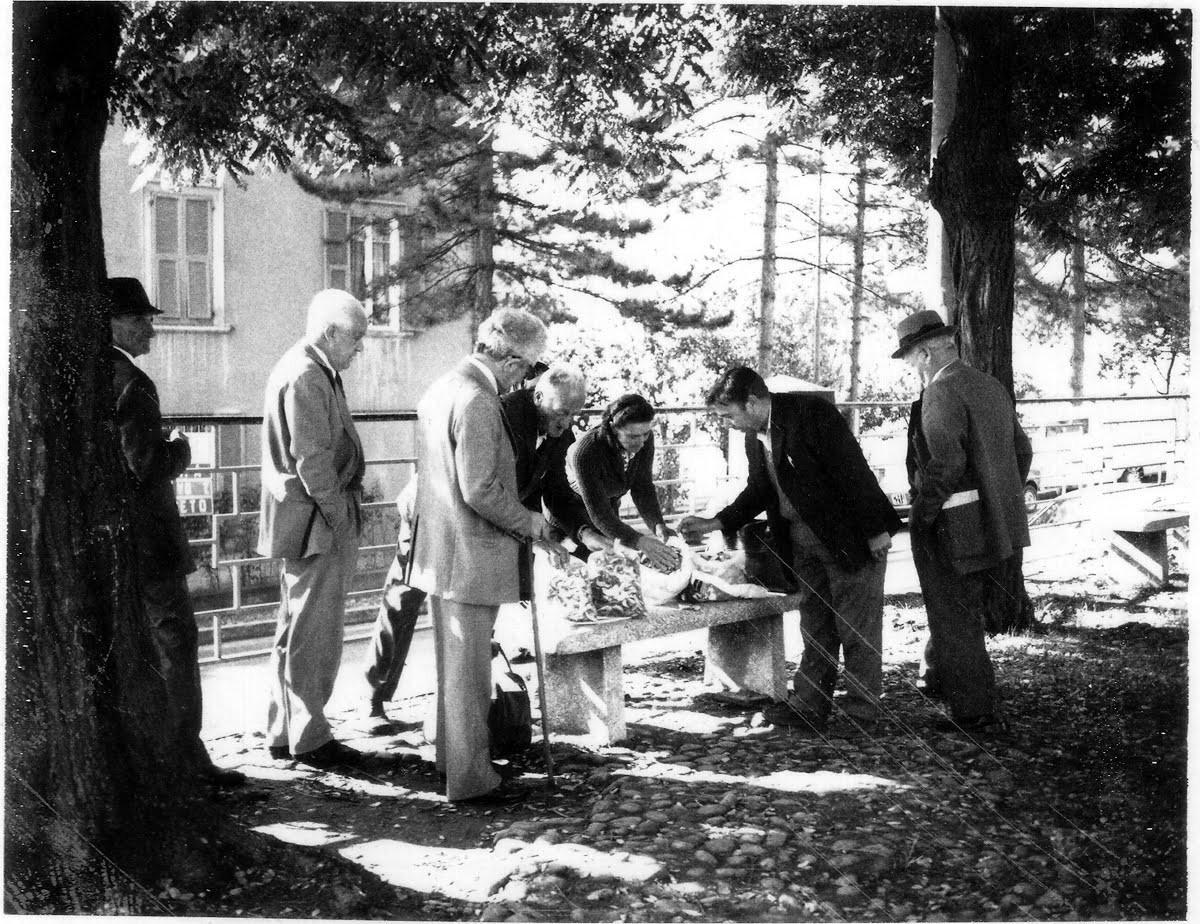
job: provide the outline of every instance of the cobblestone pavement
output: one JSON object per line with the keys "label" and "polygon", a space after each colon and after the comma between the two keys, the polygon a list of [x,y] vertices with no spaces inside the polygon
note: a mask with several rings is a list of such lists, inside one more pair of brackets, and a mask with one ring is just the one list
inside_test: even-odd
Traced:
{"label": "cobblestone pavement", "polygon": [[[266,798],[241,798],[236,809],[247,826],[295,843],[323,845],[416,897],[423,918],[502,920],[958,920],[1119,918],[1172,915],[1169,902],[1149,911],[1119,872],[1136,846],[1120,832],[1146,828],[1139,816],[1183,779],[1182,739],[1167,744],[1176,717],[1167,706],[1155,713],[1164,740],[1159,751],[1090,769],[1098,735],[1124,733],[1108,715],[1064,728],[1067,714],[1053,704],[1071,693],[1063,684],[1087,681],[1077,664],[1061,677],[1057,657],[1092,658],[1101,674],[1130,657],[1131,644],[1160,666],[1173,664],[1183,690],[1183,630],[1156,623],[1084,652],[1071,634],[990,641],[1015,728],[1008,736],[977,740],[931,730],[939,709],[913,688],[921,625],[919,610],[889,606],[886,720],[867,732],[840,718],[818,738],[763,725],[756,713],[721,704],[702,686],[703,658],[689,652],[625,668],[630,738],[620,746],[598,747],[579,737],[554,740],[555,786],[547,787],[539,742],[517,762],[530,797],[505,808],[470,808],[445,802],[421,732],[372,738],[351,714],[338,715],[338,736],[372,756],[364,767],[345,772],[319,771],[269,759],[256,735],[227,736],[211,743],[219,763],[246,768]],[[395,703],[394,716],[419,721],[428,710],[427,697]],[[1162,792],[1146,785],[1150,762],[1168,775]],[[384,907],[353,916],[389,916]]]}

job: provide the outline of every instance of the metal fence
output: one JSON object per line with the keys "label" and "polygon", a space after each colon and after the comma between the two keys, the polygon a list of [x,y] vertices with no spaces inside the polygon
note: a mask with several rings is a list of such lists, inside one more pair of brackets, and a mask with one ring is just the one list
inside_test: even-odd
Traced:
{"label": "metal fence", "polygon": [[[189,582],[202,635],[203,661],[213,661],[260,655],[269,647],[279,601],[279,562],[257,555],[261,416],[176,416],[169,422],[188,431],[193,445],[193,465],[177,483],[177,496],[199,568]],[[366,634],[379,603],[381,585],[393,556],[398,521],[393,499],[415,470],[414,411],[355,414],[367,459],[366,495],[363,542],[347,608],[348,639]],[[656,420],[656,482],[668,522],[691,513],[710,511],[729,500],[744,481],[745,461],[739,434],[730,434],[701,407],[661,407]],[[1175,480],[1187,446],[1187,397],[1164,399],[1166,410],[1129,412],[1104,409],[1105,404],[1129,399],[1087,399],[1019,402],[1023,420],[1044,442],[1057,426],[1091,430],[1091,441],[1072,444],[1081,452],[1089,444],[1120,462],[1151,458],[1150,447],[1169,463],[1161,480]],[[903,464],[903,430],[908,402],[861,402],[842,406],[856,428],[865,451],[885,491],[900,505],[907,487]],[[1126,425],[1131,420],[1152,420],[1153,439],[1139,443]],[[600,412],[591,409],[582,414],[578,426],[587,427]],[[632,519],[637,515],[627,497],[622,515]],[[1166,420],[1177,422],[1166,440]],[[1112,432],[1103,437],[1101,418]]]}

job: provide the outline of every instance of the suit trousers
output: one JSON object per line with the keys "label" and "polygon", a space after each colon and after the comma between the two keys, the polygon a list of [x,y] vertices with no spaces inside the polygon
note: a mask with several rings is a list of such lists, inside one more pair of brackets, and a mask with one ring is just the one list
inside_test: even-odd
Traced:
{"label": "suit trousers", "polygon": [[382,601],[375,623],[366,672],[366,680],[371,689],[371,704],[378,707],[393,698],[404,668],[421,607],[427,596],[424,592],[407,586],[403,582],[404,562],[397,558],[393,562],[385,581]]}
{"label": "suit trousers", "polygon": [[924,529],[912,532],[913,558],[924,599],[930,636],[925,652],[927,682],[946,698],[953,718],[959,720],[995,714],[997,707],[994,669],[986,648],[986,602],[998,569],[1003,569],[1003,565],[967,574],[960,574],[944,561],[936,545],[937,539]]}
{"label": "suit trousers", "polygon": [[283,559],[281,574],[281,602],[271,661],[272,677],[267,722],[267,746],[288,747],[294,756],[308,752],[332,740],[333,734],[324,710],[333,690],[342,657],[345,598],[356,569],[359,536],[352,520],[335,535],[330,551],[300,559]]}
{"label": "suit trousers", "polygon": [[793,678],[792,705],[823,723],[831,714],[840,652],[843,658],[846,699],[842,712],[856,719],[870,721],[879,717],[882,688],[882,627],[883,589],[887,563],[872,560],[856,569],[841,568],[823,546],[795,541],[803,537],[793,530],[794,566],[800,590],[801,629],[804,646],[800,664]]}
{"label": "suit trousers", "polygon": [[164,682],[167,708],[170,722],[169,740],[172,751],[186,772],[204,772],[213,765],[201,738],[202,714],[202,699],[200,673],[198,662],[198,632],[185,574],[143,578],[143,598],[145,615],[158,662],[158,671]]}
{"label": "suit trousers", "polygon": [[492,766],[489,731],[487,722],[491,696],[491,637],[498,610],[498,605],[476,605],[429,596],[434,630],[438,678],[436,749],[436,768],[446,774],[446,797],[452,801],[483,795],[499,786],[501,778]]}

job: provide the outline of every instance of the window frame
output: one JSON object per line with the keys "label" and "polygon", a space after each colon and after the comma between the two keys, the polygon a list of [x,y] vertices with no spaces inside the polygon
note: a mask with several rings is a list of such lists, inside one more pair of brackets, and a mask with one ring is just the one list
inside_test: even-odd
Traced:
{"label": "window frame", "polygon": [[[170,186],[159,183],[147,184],[143,191],[144,275],[152,302],[158,306],[158,294],[157,199],[171,198],[185,205],[177,219],[182,249],[178,261],[186,266],[186,201],[204,201],[208,204],[209,271],[208,283],[210,316],[206,318],[189,315],[186,301],[181,300],[179,317],[154,316],[155,329],[174,330],[222,331],[228,329],[225,320],[224,223],[224,192],[222,184],[215,182],[211,185]],[[180,287],[181,294],[186,292],[187,285]]]}
{"label": "window frame", "polygon": [[[411,333],[411,328],[402,323],[408,300],[407,284],[396,284],[388,287],[388,319],[384,324],[375,319],[373,298],[355,293],[352,275],[356,264],[351,241],[355,219],[361,221],[364,231],[361,242],[361,248],[364,286],[369,287],[374,277],[375,249],[382,236],[375,227],[381,219],[387,219],[388,266],[393,265],[404,257],[407,249],[407,237],[402,223],[413,215],[411,207],[401,203],[378,200],[361,200],[345,205],[327,203],[322,210],[322,256],[325,287],[343,288],[360,298],[370,315],[368,333]],[[330,245],[337,243],[330,229],[331,217],[335,215],[346,215],[345,261],[336,263],[330,261]],[[343,287],[336,284],[333,277],[338,270],[345,273],[346,283]]]}

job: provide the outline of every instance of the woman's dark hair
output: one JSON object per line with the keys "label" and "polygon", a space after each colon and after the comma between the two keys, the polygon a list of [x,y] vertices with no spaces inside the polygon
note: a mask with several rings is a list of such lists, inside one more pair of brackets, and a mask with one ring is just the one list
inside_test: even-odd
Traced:
{"label": "woman's dark hair", "polygon": [[630,393],[622,396],[610,403],[605,409],[602,416],[602,423],[612,430],[631,423],[647,423],[653,420],[656,412],[653,406],[640,394]]}

